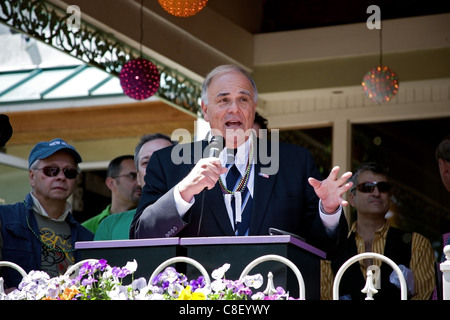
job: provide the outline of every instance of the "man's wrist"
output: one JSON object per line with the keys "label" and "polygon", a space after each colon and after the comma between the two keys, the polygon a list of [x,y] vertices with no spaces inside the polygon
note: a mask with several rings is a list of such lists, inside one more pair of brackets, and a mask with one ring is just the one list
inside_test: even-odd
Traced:
{"label": "man's wrist", "polygon": [[188,211],[195,201],[195,198],[192,198],[190,202],[185,201],[182,197],[179,191],[179,187],[177,184],[174,188],[174,193],[173,191],[175,203],[177,210],[181,217],[182,219],[184,215],[187,211]]}
{"label": "man's wrist", "polygon": [[325,214],[331,215],[335,214],[340,210],[341,206],[339,206],[334,210],[327,211],[324,207],[322,203],[322,201],[319,202],[320,208],[320,210]]}

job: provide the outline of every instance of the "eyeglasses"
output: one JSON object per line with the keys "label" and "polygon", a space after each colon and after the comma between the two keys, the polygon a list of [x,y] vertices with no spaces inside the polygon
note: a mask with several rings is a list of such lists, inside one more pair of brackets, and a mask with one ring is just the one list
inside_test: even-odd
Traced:
{"label": "eyeglasses", "polygon": [[356,187],[352,188],[352,191],[357,190],[363,193],[372,193],[375,189],[375,187],[377,187],[379,192],[389,192],[391,188],[391,184],[387,182],[367,182],[359,184]]}
{"label": "eyeglasses", "polygon": [[46,176],[51,177],[56,177],[59,173],[62,169],[64,176],[68,179],[75,179],[79,173],[77,169],[73,168],[66,168],[60,169],[62,168],[57,167],[48,166],[41,168],[37,168],[34,170],[42,170],[42,171]]}
{"label": "eyeglasses", "polygon": [[111,178],[115,178],[126,177],[131,180],[136,180],[137,178],[137,173],[135,172],[129,172],[131,173],[115,176]]}

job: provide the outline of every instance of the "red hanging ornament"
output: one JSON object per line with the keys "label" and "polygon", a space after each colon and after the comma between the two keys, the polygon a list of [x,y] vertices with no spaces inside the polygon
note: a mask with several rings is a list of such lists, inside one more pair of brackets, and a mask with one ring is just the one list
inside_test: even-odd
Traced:
{"label": "red hanging ornament", "polygon": [[160,75],[156,66],[146,59],[138,58],[129,61],[123,66],[119,74],[120,84],[125,94],[130,97],[137,100],[144,100],[155,94],[159,88],[160,82]]}

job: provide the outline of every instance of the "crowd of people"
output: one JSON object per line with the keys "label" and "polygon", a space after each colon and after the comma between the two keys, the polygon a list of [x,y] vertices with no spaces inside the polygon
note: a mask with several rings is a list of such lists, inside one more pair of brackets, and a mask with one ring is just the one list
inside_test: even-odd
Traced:
{"label": "crowd of people", "polygon": [[[341,174],[338,166],[332,168],[327,178],[321,177],[310,152],[302,147],[281,142],[274,146],[257,133],[268,128],[267,120],[256,112],[258,97],[256,85],[250,75],[241,67],[226,65],[217,67],[207,75],[202,86],[201,107],[205,120],[209,122],[211,130],[205,139],[187,144],[181,148],[166,135],[159,133],[144,135],[137,144],[133,155],[122,155],[110,161],[105,182],[111,193],[111,203],[100,213],[81,223],[74,219],[69,198],[73,193],[82,157],[75,148],[60,138],[36,144],[29,154],[29,178],[31,189],[23,202],[0,206],[0,259],[18,263],[25,271],[42,270],[53,276],[64,273],[66,269],[80,259],[79,254],[74,248],[77,241],[113,240],[168,237],[189,237],[267,235],[270,228],[276,228],[301,236],[310,244],[326,252],[328,259],[321,262],[321,299],[331,299],[331,288],[336,271],[350,257],[363,252],[376,252],[389,257],[401,267],[408,285],[409,299],[430,300],[437,284],[436,267],[437,261],[429,240],[419,233],[400,230],[391,225],[386,217],[390,207],[391,183],[387,169],[375,163],[365,163],[353,173],[347,172]],[[340,299],[363,299],[361,292],[369,266],[377,266],[381,271],[379,300],[391,299],[399,296],[399,285],[388,266],[375,259],[366,259],[349,269],[340,292]],[[443,183],[450,193],[450,140],[447,136],[437,148],[436,157]],[[17,287],[21,277],[14,269],[0,268],[0,274],[7,289]],[[275,173],[267,171],[267,162],[260,150],[276,155],[277,169]],[[349,228],[343,209],[349,205],[357,210],[357,219]]]}

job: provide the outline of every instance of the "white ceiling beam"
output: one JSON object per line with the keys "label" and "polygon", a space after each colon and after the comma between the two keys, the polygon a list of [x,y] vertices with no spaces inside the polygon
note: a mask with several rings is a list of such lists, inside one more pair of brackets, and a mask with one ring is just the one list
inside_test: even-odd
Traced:
{"label": "white ceiling beam", "polygon": [[28,160],[15,156],[2,153],[0,153],[0,164],[1,164],[24,170],[28,170]]}
{"label": "white ceiling beam", "polygon": [[[358,23],[345,25],[262,34],[255,35],[254,58],[254,66],[275,64],[301,62],[317,60],[344,58],[367,55],[379,55],[380,49],[379,29],[369,30],[365,23]],[[439,14],[435,15],[388,20],[383,21],[382,28],[382,46],[383,54],[422,50],[446,48],[450,47],[450,14]]]}

